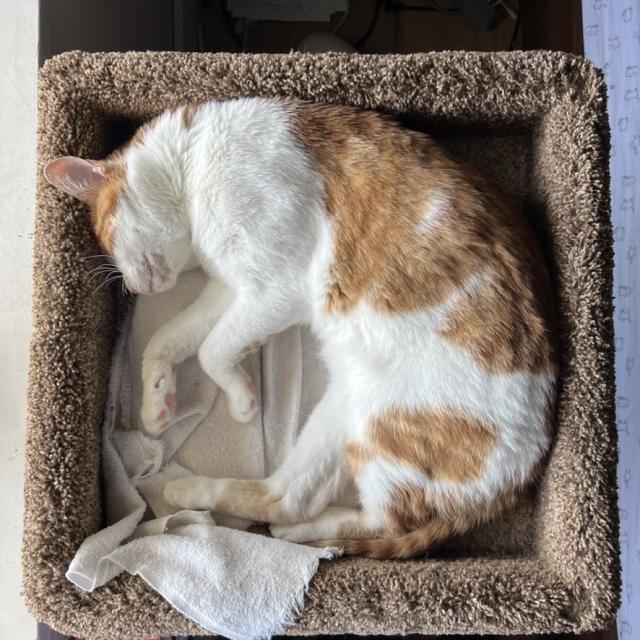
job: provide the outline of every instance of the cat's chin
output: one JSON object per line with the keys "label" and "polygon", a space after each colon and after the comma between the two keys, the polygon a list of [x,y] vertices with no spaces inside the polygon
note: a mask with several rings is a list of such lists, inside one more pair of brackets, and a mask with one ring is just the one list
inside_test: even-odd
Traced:
{"label": "cat's chin", "polygon": [[169,279],[158,282],[159,281],[154,281],[151,286],[144,286],[136,288],[128,287],[131,292],[135,294],[150,295],[155,295],[163,293],[173,288],[177,282],[177,278],[174,277]]}
{"label": "cat's chin", "polygon": [[175,285],[177,280],[174,277],[174,279],[158,284],[154,284],[152,288],[146,293],[149,295],[154,295],[158,294],[163,293],[172,289]]}

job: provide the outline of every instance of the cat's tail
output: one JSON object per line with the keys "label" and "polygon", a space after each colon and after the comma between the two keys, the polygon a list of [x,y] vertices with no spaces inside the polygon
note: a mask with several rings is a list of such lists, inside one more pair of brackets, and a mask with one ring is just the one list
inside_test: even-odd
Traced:
{"label": "cat's tail", "polygon": [[342,548],[344,555],[351,555],[362,556],[375,559],[408,559],[421,555],[434,546],[446,540],[454,534],[460,532],[460,525],[436,516],[423,526],[402,536],[390,538],[360,539],[340,539],[317,541],[310,543],[314,546],[328,546]]}

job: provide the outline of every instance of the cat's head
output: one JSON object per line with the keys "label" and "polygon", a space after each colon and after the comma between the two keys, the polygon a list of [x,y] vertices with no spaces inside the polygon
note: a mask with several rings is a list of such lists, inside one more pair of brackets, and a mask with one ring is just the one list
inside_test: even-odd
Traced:
{"label": "cat's head", "polygon": [[165,291],[174,286],[178,276],[191,257],[190,233],[183,216],[176,210],[179,205],[167,190],[170,182],[154,164],[141,160],[120,155],[115,158],[99,161],[69,156],[60,157],[48,163],[44,170],[45,177],[51,184],[88,205],[94,230],[100,246],[122,273],[126,286],[134,293],[150,294]]}

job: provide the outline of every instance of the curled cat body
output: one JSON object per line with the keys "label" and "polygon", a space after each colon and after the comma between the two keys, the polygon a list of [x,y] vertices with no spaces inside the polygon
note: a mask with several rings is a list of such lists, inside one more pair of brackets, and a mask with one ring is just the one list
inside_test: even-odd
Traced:
{"label": "curled cat body", "polygon": [[[50,162],[44,173],[53,184],[89,204],[96,235],[134,293],[151,294],[172,288],[180,272],[199,264],[211,279],[199,298],[152,337],[144,356],[142,421],[150,434],[160,434],[170,423],[175,407],[175,367],[196,352],[203,369],[225,392],[232,416],[241,423],[251,420],[258,410],[254,384],[239,363],[247,352],[294,324],[307,323],[319,339],[330,380],[282,467],[264,480],[184,477],[167,483],[164,496],[176,507],[210,510],[270,524],[272,535],[292,541],[343,547],[345,553],[380,558],[410,558],[503,512],[537,476],[550,444],[557,369],[548,275],[533,233],[522,216],[477,173],[453,159],[428,135],[405,129],[381,114],[346,107],[256,98],[181,106],[144,125],[128,145],[103,161],[64,157]],[[350,481],[357,487],[359,508],[334,507],[336,498]]]}

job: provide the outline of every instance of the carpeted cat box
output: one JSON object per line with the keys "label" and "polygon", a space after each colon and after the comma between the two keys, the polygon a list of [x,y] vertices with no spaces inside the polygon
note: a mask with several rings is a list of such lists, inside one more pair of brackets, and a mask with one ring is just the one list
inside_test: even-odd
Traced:
{"label": "carpeted cat box", "polygon": [[[39,75],[39,164],[62,153],[100,158],[123,140],[135,125],[178,103],[247,95],[294,96],[314,101],[350,104],[395,114],[409,126],[434,133],[455,153],[481,168],[524,207],[540,237],[555,283],[562,352],[562,370],[555,443],[541,481],[511,514],[425,558],[412,561],[340,560],[322,565],[309,590],[305,608],[291,634],[516,634],[594,630],[608,625],[619,601],[619,556],[616,511],[616,471],[612,307],[612,240],[609,212],[608,161],[609,141],[603,76],[580,57],[544,52],[497,54],[451,53],[402,56],[177,54],[173,53],[88,54],[74,52],[50,60]],[[107,391],[110,358],[118,326],[119,292],[105,288],[94,294],[85,257],[98,253],[83,206],[52,188],[40,176],[38,186],[34,276],[34,328],[30,371],[23,559],[25,597],[34,616],[61,631],[86,638],[115,639],[204,632],[173,609],[139,579],[125,574],[92,594],[79,591],[65,579],[66,568],[84,538],[101,527],[100,431]]]}

